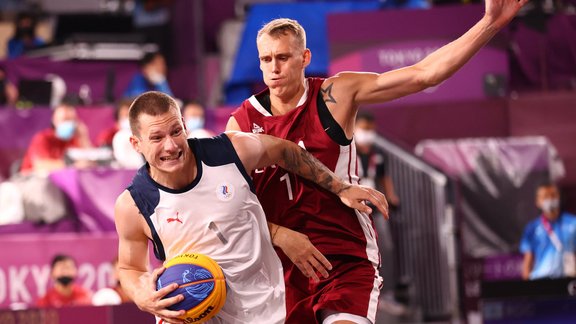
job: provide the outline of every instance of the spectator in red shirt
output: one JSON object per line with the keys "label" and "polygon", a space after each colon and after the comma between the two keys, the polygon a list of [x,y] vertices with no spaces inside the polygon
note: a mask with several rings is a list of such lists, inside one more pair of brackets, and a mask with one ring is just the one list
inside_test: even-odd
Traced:
{"label": "spectator in red shirt", "polygon": [[[22,161],[21,172],[25,174],[33,172],[43,174],[63,168],[65,165],[64,157],[67,149],[72,148],[88,148],[92,146],[89,137],[88,130],[85,124],[80,121],[77,116],[75,107],[67,103],[62,103],[54,109],[52,117],[52,127],[41,131],[34,136]],[[85,161],[76,161],[75,167],[85,167],[90,164]]]}
{"label": "spectator in red shirt", "polygon": [[52,259],[51,266],[51,277],[54,282],[54,286],[47,291],[46,295],[45,295],[37,301],[37,307],[54,307],[56,308],[70,306],[91,305],[91,292],[74,282],[77,276],[77,268],[75,260],[71,257],[67,255],[59,254]]}

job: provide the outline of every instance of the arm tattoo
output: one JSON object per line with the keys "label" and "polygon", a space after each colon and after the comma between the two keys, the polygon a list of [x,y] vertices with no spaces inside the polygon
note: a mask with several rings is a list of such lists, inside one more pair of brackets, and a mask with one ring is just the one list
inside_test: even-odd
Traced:
{"label": "arm tattoo", "polygon": [[310,153],[303,149],[297,146],[294,146],[285,150],[283,155],[284,168],[289,171],[301,176],[316,183],[323,188],[337,195],[351,187],[351,185],[343,182],[342,180],[338,179],[336,175]]}
{"label": "arm tattoo", "polygon": [[323,96],[323,98],[326,103],[330,102],[333,103],[337,103],[331,93],[333,84],[332,82],[331,84],[324,89],[325,88],[321,88],[320,90]]}

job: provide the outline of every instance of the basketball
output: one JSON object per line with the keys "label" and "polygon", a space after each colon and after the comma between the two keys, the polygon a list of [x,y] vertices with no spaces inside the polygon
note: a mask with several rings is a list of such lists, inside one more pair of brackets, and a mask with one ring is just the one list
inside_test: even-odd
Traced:
{"label": "basketball", "polygon": [[226,298],[226,284],[223,272],[218,264],[212,259],[206,255],[194,253],[188,253],[174,257],[165,264],[166,269],[157,280],[157,290],[167,286],[173,283],[177,283],[179,287],[163,298],[167,298],[181,294],[185,297],[182,301],[169,307],[172,310],[185,310],[186,312],[181,318],[187,323],[201,323],[208,320],[216,315],[224,305]]}

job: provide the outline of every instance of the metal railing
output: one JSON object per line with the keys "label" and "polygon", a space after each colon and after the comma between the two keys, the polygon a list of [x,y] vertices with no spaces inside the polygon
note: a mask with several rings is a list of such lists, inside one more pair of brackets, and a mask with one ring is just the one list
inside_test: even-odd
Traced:
{"label": "metal railing", "polygon": [[394,240],[394,263],[396,282],[401,278],[408,279],[411,286],[412,296],[411,305],[419,309],[423,320],[455,319],[459,318],[458,283],[454,215],[448,177],[417,157],[384,138],[378,138],[375,144],[387,153],[387,173],[391,176],[396,192],[400,199],[400,208],[391,213],[390,223]]}

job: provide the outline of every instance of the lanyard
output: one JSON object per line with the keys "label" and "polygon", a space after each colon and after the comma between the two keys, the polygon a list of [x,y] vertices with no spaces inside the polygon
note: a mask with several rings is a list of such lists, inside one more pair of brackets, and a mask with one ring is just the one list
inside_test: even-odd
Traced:
{"label": "lanyard", "polygon": [[542,224],[548,235],[552,243],[558,251],[562,251],[563,246],[558,236],[553,230],[550,221],[544,216],[542,216],[541,219]]}

